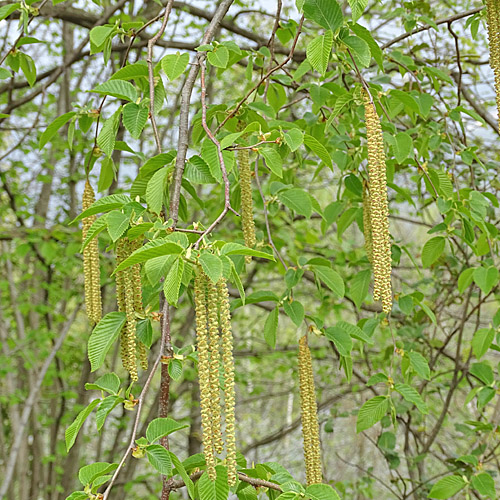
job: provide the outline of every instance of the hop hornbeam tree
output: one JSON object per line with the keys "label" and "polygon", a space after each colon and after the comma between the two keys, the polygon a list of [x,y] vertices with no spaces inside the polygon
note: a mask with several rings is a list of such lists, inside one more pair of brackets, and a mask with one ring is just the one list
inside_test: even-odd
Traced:
{"label": "hop hornbeam tree", "polygon": [[500,7],[496,1],[400,2],[357,0],[236,1],[98,0],[89,1],[0,1],[0,245],[0,361],[0,500],[133,500],[187,498],[194,500],[286,500],[498,498],[499,489],[500,432],[499,183]]}

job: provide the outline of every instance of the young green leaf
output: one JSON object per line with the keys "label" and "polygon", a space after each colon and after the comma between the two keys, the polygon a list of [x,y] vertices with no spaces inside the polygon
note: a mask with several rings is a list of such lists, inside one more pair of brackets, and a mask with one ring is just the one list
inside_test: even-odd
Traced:
{"label": "young green leaf", "polygon": [[462,477],[457,475],[451,475],[453,476],[448,476],[441,479],[433,486],[427,498],[442,500],[448,499],[463,489],[466,485],[466,483]]}
{"label": "young green leaf", "polygon": [[177,79],[185,70],[189,62],[189,53],[182,53],[177,52],[176,54],[169,54],[164,57],[161,62],[161,66],[170,81]]}
{"label": "young green leaf", "polygon": [[375,396],[375,397],[365,402],[358,413],[356,427],[357,434],[373,426],[386,415],[389,406],[389,402],[387,396]]}
{"label": "young green leaf", "polygon": [[277,333],[279,312],[279,308],[275,307],[269,314],[266,319],[264,327],[264,338],[267,344],[273,349],[275,348],[276,344],[276,339]]}
{"label": "young green leaf", "polygon": [[95,399],[79,413],[71,425],[66,429],[65,434],[65,439],[67,453],[71,449],[75,442],[79,431],[86,419],[97,405],[101,402],[101,399]]}

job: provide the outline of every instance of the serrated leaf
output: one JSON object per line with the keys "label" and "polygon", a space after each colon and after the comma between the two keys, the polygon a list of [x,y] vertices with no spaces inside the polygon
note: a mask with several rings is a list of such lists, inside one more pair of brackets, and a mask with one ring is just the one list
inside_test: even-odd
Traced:
{"label": "serrated leaf", "polygon": [[294,300],[291,302],[285,301],[283,304],[283,308],[288,317],[289,317],[298,328],[304,319],[305,313],[304,307],[298,300]]}
{"label": "serrated leaf", "polygon": [[408,158],[412,156],[413,150],[413,140],[410,135],[405,132],[398,132],[394,138],[395,140],[393,147],[395,158],[398,163],[401,163]]}
{"label": "serrated leaf", "polygon": [[74,112],[69,112],[60,116],[53,121],[46,129],[42,134],[39,141],[39,149],[41,149],[57,132],[63,126],[77,114]]}
{"label": "serrated leaf", "polygon": [[168,167],[163,167],[155,172],[148,182],[145,195],[145,198],[149,208],[153,213],[159,214],[163,207],[165,187],[168,175]]}
{"label": "serrated leaf", "polygon": [[294,210],[295,212],[308,218],[311,216],[313,208],[311,200],[308,194],[305,190],[298,188],[293,188],[288,190],[279,192],[278,197],[281,202],[290,209]]}
{"label": "serrated leaf", "polygon": [[473,280],[474,268],[468,268],[463,271],[460,275],[458,279],[457,286],[458,289],[461,294],[469,287]]}
{"label": "serrated leaf", "polygon": [[307,59],[313,68],[317,70],[320,74],[324,76],[327,70],[333,43],[333,31],[327,30],[324,35],[317,36],[307,45],[306,52]]}
{"label": "serrated leaf", "polygon": [[472,487],[478,491],[482,495],[486,496],[491,499],[497,498],[496,494],[495,483],[491,475],[485,472],[482,472],[477,475],[473,476],[471,480]]}
{"label": "serrated leaf", "polygon": [[343,25],[343,18],[341,9],[336,0],[305,0],[303,6],[303,10],[306,17],[314,21],[321,26],[334,32]]}
{"label": "serrated leaf", "polygon": [[88,357],[91,364],[91,371],[93,372],[99,368],[104,362],[105,356],[117,338],[126,320],[126,316],[124,312],[113,311],[104,316],[94,329],[88,341]]}
{"label": "serrated leaf", "polygon": [[92,92],[97,93],[101,95],[106,95],[114,97],[119,99],[133,102],[137,101],[138,96],[137,92],[135,88],[130,82],[124,80],[120,80],[110,80],[99,85],[92,90]]}
{"label": "serrated leaf", "polygon": [[118,376],[114,373],[107,373],[100,377],[94,382],[85,384],[85,390],[101,390],[109,393],[115,396],[118,392],[120,387],[120,380]]}
{"label": "serrated leaf", "polygon": [[95,399],[86,407],[79,413],[71,425],[67,428],[65,432],[65,436],[66,450],[69,452],[76,440],[79,431],[86,419],[97,405],[101,402],[101,399]]}
{"label": "serrated leaf", "polygon": [[191,499],[191,500],[195,500],[195,491],[194,484],[181,461],[177,457],[173,452],[169,452],[172,462],[177,472],[181,477],[184,481],[187,488],[188,493]]}
{"label": "serrated leaf", "polygon": [[360,308],[369,290],[369,286],[371,278],[371,271],[368,269],[362,271],[355,274],[349,283],[349,290],[350,296],[357,308]]}
{"label": "serrated leaf", "polygon": [[107,215],[103,215],[94,221],[94,222],[88,231],[85,239],[82,243],[82,245],[80,249],[80,253],[84,252],[83,251],[94,238],[107,227]]}
{"label": "serrated leaf", "polygon": [[351,12],[353,21],[355,22],[360,18],[368,4],[368,0],[348,0],[351,8]]}
{"label": "serrated leaf", "polygon": [[422,252],[422,263],[424,268],[430,267],[433,263],[437,261],[443,252],[445,247],[446,240],[442,237],[434,237],[427,241],[424,246]]}
{"label": "serrated leaf", "polygon": [[17,10],[18,10],[21,4],[19,3],[14,3],[10,4],[4,5],[0,8],[0,21],[7,18],[8,16]]}
{"label": "serrated leaf", "polygon": [[271,260],[275,260],[273,255],[268,253],[255,250],[240,244],[230,242],[232,243],[227,243],[222,247],[221,252],[222,255],[245,255]]}
{"label": "serrated leaf", "polygon": [[332,486],[325,484],[312,484],[307,487],[305,491],[305,495],[312,500],[340,500],[340,497],[332,487]]}
{"label": "serrated leaf", "polygon": [[428,414],[428,408],[420,395],[417,390],[410,386],[406,384],[397,383],[399,384],[395,384],[394,389],[400,394],[401,394],[406,401],[413,403],[422,414]]}
{"label": "serrated leaf", "polygon": [[454,475],[452,476],[448,476],[441,479],[433,486],[427,498],[442,500],[448,499],[460,491],[466,486],[466,482],[464,480],[461,476]]}
{"label": "serrated leaf", "polygon": [[296,151],[304,142],[304,132],[298,129],[290,129],[289,131],[284,133],[284,138],[286,143],[292,152]]}
{"label": "serrated leaf", "polygon": [[137,325],[136,330],[137,339],[145,345],[148,349],[151,348],[152,342],[153,332],[150,318],[148,318],[137,321]]}
{"label": "serrated leaf", "polygon": [[121,68],[117,71],[111,76],[110,80],[128,80],[142,78],[148,78],[148,69],[147,64],[137,63],[133,63]]}
{"label": "serrated leaf", "polygon": [[130,220],[130,216],[126,215],[119,210],[113,210],[107,214],[106,219],[107,226],[108,232],[113,242],[117,241],[124,233],[127,229],[129,225]]}
{"label": "serrated leaf", "polygon": [[34,62],[32,58],[27,54],[19,52],[19,60],[21,69],[23,72],[30,87],[32,87],[36,80],[36,67]]}
{"label": "serrated leaf", "polygon": [[420,376],[426,380],[430,380],[430,369],[427,360],[420,353],[412,352],[405,353],[408,357],[411,366],[416,373]]}
{"label": "serrated leaf", "polygon": [[325,331],[326,338],[334,343],[337,349],[341,355],[346,357],[350,356],[353,346],[352,338],[343,328],[335,327],[328,327]]}
{"label": "serrated leaf", "polygon": [[129,132],[135,140],[139,138],[148,120],[149,110],[146,106],[142,105],[142,106],[132,102],[124,106],[122,120],[125,127]]}
{"label": "serrated leaf", "polygon": [[344,282],[340,275],[336,272],[330,268],[323,266],[313,266],[313,269],[316,276],[334,293],[337,298],[343,298],[345,294],[345,289]]}
{"label": "serrated leaf", "polygon": [[283,174],[283,170],[282,159],[279,153],[274,149],[269,147],[265,147],[259,150],[263,157],[264,157],[266,166],[277,176],[282,179]]}
{"label": "serrated leaf", "polygon": [[106,41],[111,34],[115,31],[115,26],[96,26],[90,30],[90,41],[98,48],[102,46]]}
{"label": "serrated leaf", "polygon": [[78,476],[79,480],[83,486],[93,483],[98,477],[105,475],[115,470],[118,466],[118,464],[111,464],[107,462],[98,462],[82,467],[79,471]]}
{"label": "serrated leaf", "polygon": [[474,355],[479,360],[487,351],[490,347],[493,341],[495,333],[493,329],[489,328],[483,328],[476,331],[473,337],[471,342]]}
{"label": "serrated leaf", "polygon": [[227,48],[221,45],[219,45],[214,51],[208,52],[207,56],[208,62],[212,65],[216,67],[222,68],[226,68],[229,61],[229,52]]}
{"label": "serrated leaf", "polygon": [[207,473],[203,474],[198,482],[198,489],[200,500],[227,500],[229,492],[229,488],[227,474],[227,468],[219,465],[216,469],[217,476],[215,481],[211,481]]}
{"label": "serrated leaf", "polygon": [[218,182],[213,176],[210,168],[204,159],[199,156],[194,156],[189,159],[186,165],[184,173],[184,177],[193,183],[198,184],[213,184]]}
{"label": "serrated leaf", "polygon": [[373,426],[386,415],[389,406],[389,402],[387,396],[377,396],[365,402],[358,413],[356,427],[357,434]]}
{"label": "serrated leaf", "polygon": [[370,48],[367,42],[358,36],[350,35],[341,40],[348,46],[353,57],[358,67],[366,68],[370,66],[371,58],[371,53]]}
{"label": "serrated leaf", "polygon": [[72,493],[67,497],[66,496],[66,500],[88,500],[89,497],[88,496],[84,491],[76,491]]}
{"label": "serrated leaf", "polygon": [[479,267],[474,270],[473,277],[475,283],[481,290],[485,295],[489,294],[493,287],[498,283],[499,273],[498,269],[495,267]]}
{"label": "serrated leaf", "polygon": [[[353,32],[360,38],[364,40],[368,45],[372,56],[377,63],[380,69],[383,71],[383,54],[382,50],[377,43],[368,29],[358,24],[355,24],[350,27]],[[366,0],[352,0],[355,1],[363,2]],[[427,95],[426,93],[422,95]]]}
{"label": "serrated leaf", "polygon": [[99,432],[102,428],[106,419],[113,409],[119,404],[124,402],[124,398],[112,395],[105,398],[101,403],[98,408],[96,412],[96,426]]}
{"label": "serrated leaf", "polygon": [[101,198],[92,204],[88,209],[84,211],[74,219],[71,223],[72,225],[82,219],[99,213],[103,213],[108,212],[114,209],[120,208],[124,205],[131,202],[131,198],[123,194],[114,194]]}
{"label": "serrated leaf", "polygon": [[205,252],[200,255],[199,260],[203,270],[205,273],[213,283],[217,283],[222,276],[223,267],[221,261],[219,257],[209,252]]}
{"label": "serrated leaf", "polygon": [[146,432],[146,437],[149,443],[153,443],[158,440],[178,430],[188,427],[189,426],[185,424],[181,424],[170,418],[157,418],[151,421],[148,426]]}
{"label": "serrated leaf", "polygon": [[368,344],[373,345],[374,341],[360,328],[356,325],[349,323],[345,321],[339,321],[336,326],[342,329],[346,332],[352,337]]}
{"label": "serrated leaf", "polygon": [[148,460],[153,467],[161,474],[166,476],[170,476],[172,472],[172,463],[169,452],[161,445],[151,445],[146,448],[146,453]]}
{"label": "serrated leaf", "polygon": [[[119,124],[119,118],[122,111],[121,106],[112,116],[105,121],[101,130],[97,138],[97,143],[102,151],[110,158],[115,148],[116,136]],[[128,83],[126,82],[122,81],[122,83]]]}
{"label": "serrated leaf", "polygon": [[170,269],[165,279],[164,284],[164,290],[165,298],[167,302],[176,306],[179,298],[179,293],[183,274],[184,270],[184,261],[182,258],[178,258],[173,264]]}
{"label": "serrated leaf", "polygon": [[333,166],[331,158],[326,148],[314,137],[308,134],[304,134],[304,144],[312,150],[329,168],[333,169]]}
{"label": "serrated leaf", "polygon": [[264,338],[267,344],[273,349],[275,348],[276,344],[276,338],[277,334],[279,311],[279,307],[275,307],[269,314],[266,319],[264,327]]}
{"label": "serrated leaf", "polygon": [[161,66],[170,81],[177,79],[185,70],[189,62],[189,53],[182,53],[177,52],[176,54],[169,54],[164,57],[161,62]]}

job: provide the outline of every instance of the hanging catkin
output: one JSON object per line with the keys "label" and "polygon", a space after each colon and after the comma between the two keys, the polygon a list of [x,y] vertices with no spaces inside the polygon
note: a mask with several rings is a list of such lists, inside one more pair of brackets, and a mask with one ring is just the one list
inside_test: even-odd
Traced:
{"label": "hanging catkin", "polygon": [[392,306],[391,275],[391,247],[389,230],[387,186],[385,157],[382,132],[379,118],[374,105],[368,93],[364,91],[364,102],[368,147],[369,195],[370,218],[372,233],[372,263],[374,278],[374,289],[373,294],[374,300],[381,300],[383,310],[386,314],[390,313]]}
{"label": "hanging catkin", "polygon": [[[95,323],[99,322],[102,316],[102,304],[100,284],[100,272],[98,246],[97,238],[93,238],[83,251],[84,282],[85,300],[87,314],[90,320]],[[87,178],[83,194],[82,205],[83,212],[95,202],[95,195],[92,187]],[[82,224],[82,232],[83,242],[87,237],[89,229],[96,220],[96,215],[84,218]]]}
{"label": "hanging catkin", "polygon": [[499,122],[500,124],[500,5],[497,0],[486,0],[486,16],[488,28],[489,47],[490,57],[490,65],[494,73],[497,109]]}
{"label": "hanging catkin", "polygon": [[235,423],[235,390],[233,346],[233,340],[229,302],[229,295],[226,280],[222,279],[217,283],[218,291],[218,299],[220,307],[220,325],[222,340],[222,354],[224,377],[225,420],[226,446],[226,461],[228,469],[228,481],[231,486],[235,484],[237,479],[236,448]]}
{"label": "hanging catkin", "polygon": [[[253,204],[251,178],[250,157],[248,149],[241,149],[237,151],[237,160],[240,180],[241,198],[241,213],[242,223],[245,245],[251,248],[255,246],[256,242],[255,227],[253,215]],[[251,263],[251,256],[246,256],[245,259],[247,263]],[[240,121],[239,128],[241,130],[244,126]]]}
{"label": "hanging catkin", "polygon": [[211,418],[211,412],[212,408],[211,401],[210,371],[209,344],[207,322],[208,318],[207,303],[207,277],[204,273],[199,272],[195,279],[195,284],[194,288],[195,298],[196,329],[198,362],[198,373],[200,389],[200,401],[202,432],[202,440],[208,475],[212,481],[216,479],[214,446],[213,441]]}
{"label": "hanging catkin", "polygon": [[363,182],[363,202],[362,206],[363,212],[363,228],[365,244],[365,248],[367,255],[369,261],[372,262],[372,232],[370,212],[370,202],[369,197],[368,184],[365,179]]}
{"label": "hanging catkin", "polygon": [[313,374],[311,354],[307,342],[307,336],[303,336],[299,341],[299,351],[298,358],[300,397],[301,401],[301,418],[303,438],[304,455],[306,471],[306,480],[308,485],[322,483],[321,458],[319,432],[319,426],[317,414],[317,407]]}

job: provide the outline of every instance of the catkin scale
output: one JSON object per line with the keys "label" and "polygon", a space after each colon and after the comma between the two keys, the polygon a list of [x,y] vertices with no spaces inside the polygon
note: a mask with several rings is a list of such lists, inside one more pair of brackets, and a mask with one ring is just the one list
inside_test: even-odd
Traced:
{"label": "catkin scale", "polygon": [[196,329],[198,362],[198,373],[200,389],[200,402],[202,433],[202,440],[208,475],[212,480],[216,480],[215,461],[211,420],[211,413],[212,409],[211,400],[210,371],[209,344],[207,322],[208,318],[207,305],[207,276],[201,272],[195,278],[194,292]]}
{"label": "catkin scale", "polygon": [[[99,322],[102,316],[102,304],[100,284],[100,272],[98,246],[97,238],[93,238],[83,251],[84,286],[86,310],[89,319],[95,323]],[[85,184],[82,201],[82,208],[84,212],[88,208],[95,202],[95,195],[92,187],[88,179]],[[86,240],[89,230],[96,219],[95,215],[84,218],[82,222],[82,233],[83,241]]]}
{"label": "catkin scale", "polygon": [[217,283],[218,293],[218,300],[220,308],[220,326],[222,341],[222,354],[224,378],[225,421],[226,447],[226,461],[228,469],[228,481],[231,486],[235,484],[237,479],[236,448],[235,421],[235,376],[233,350],[233,336],[231,326],[231,320],[229,302],[229,295],[226,280],[222,279]]}
{"label": "catkin scale", "polygon": [[499,123],[500,123],[500,5],[497,0],[486,0],[486,17],[488,29],[489,48],[490,56],[490,66],[494,72],[496,99]]}
{"label": "catkin scale", "polygon": [[369,261],[372,262],[372,232],[370,210],[370,205],[368,187],[368,183],[365,181],[363,181],[363,203],[362,207],[363,211],[363,229],[365,244],[365,248],[367,255]]}
{"label": "catkin scale", "polygon": [[299,385],[301,404],[301,418],[303,438],[304,455],[306,471],[306,480],[308,485],[322,483],[321,457],[319,431],[319,424],[317,414],[317,407],[313,374],[311,353],[307,341],[307,336],[303,336],[299,341],[298,367],[299,377]]}
{"label": "catkin scale", "polygon": [[369,207],[371,230],[371,259],[374,277],[374,289],[373,294],[374,300],[381,300],[383,310],[386,314],[390,313],[392,306],[391,273],[391,248],[389,228],[389,216],[385,157],[382,132],[379,118],[374,105],[369,95],[365,91],[364,96],[364,102],[368,147],[369,195]]}

